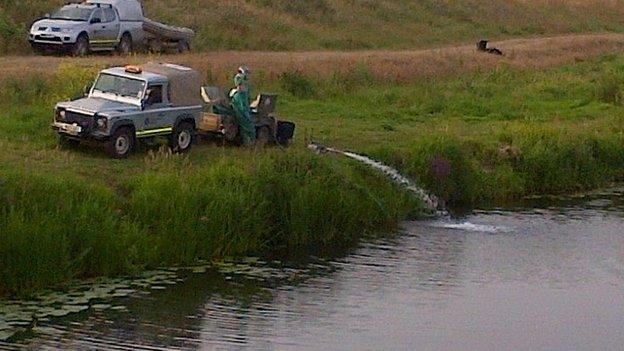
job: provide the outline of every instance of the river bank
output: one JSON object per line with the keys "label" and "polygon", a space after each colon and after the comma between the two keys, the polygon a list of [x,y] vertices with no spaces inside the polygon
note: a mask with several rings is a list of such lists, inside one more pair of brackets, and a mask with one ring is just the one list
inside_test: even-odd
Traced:
{"label": "river bank", "polygon": [[[177,349],[182,350],[219,349],[340,350],[419,349],[428,350],[579,349],[617,350],[624,340],[621,333],[624,277],[623,263],[624,187],[587,193],[582,196],[543,197],[519,202],[510,207],[482,208],[456,221],[440,220],[405,222],[397,233],[377,238],[366,238],[346,252],[336,252],[326,258],[301,255],[293,261],[264,261],[251,257],[240,262],[184,271],[151,273],[132,280],[115,280],[106,284],[84,282],[78,293],[55,294],[42,300],[57,308],[34,308],[40,317],[38,326],[14,336],[9,344],[2,343],[2,323],[0,317],[0,348],[10,350],[37,349],[132,350]],[[0,311],[33,310],[33,302],[22,300],[8,306],[0,303]],[[70,316],[43,320],[45,315],[64,315],[59,300],[71,311],[81,311]],[[28,325],[32,314],[25,313]]]}
{"label": "river bank", "polygon": [[274,76],[258,72],[255,87],[280,92],[279,115],[298,123],[297,138],[289,149],[241,150],[201,141],[188,155],[176,156],[156,148],[139,150],[128,160],[109,160],[100,149],[83,147],[73,150],[58,148],[55,136],[49,129],[54,102],[78,95],[102,63],[79,65],[61,64],[52,76],[35,74],[3,79],[0,106],[4,112],[0,119],[0,200],[0,296],[24,295],[45,287],[60,287],[74,279],[127,274],[149,268],[215,260],[223,257],[299,251],[323,251],[323,247],[350,246],[365,234],[394,230],[402,219],[418,217],[423,206],[405,192],[365,166],[335,157],[317,157],[304,149],[308,138],[330,145],[360,152],[394,166],[453,206],[508,201],[535,194],[576,192],[624,179],[624,152],[623,109],[624,59],[615,54],[554,68],[530,70],[502,65],[461,74],[388,83],[364,62],[352,66],[350,70],[314,75],[292,67]]}

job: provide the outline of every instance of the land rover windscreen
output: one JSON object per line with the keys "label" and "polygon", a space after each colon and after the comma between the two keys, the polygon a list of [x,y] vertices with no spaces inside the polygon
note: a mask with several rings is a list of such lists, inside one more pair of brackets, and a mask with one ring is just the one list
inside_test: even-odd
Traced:
{"label": "land rover windscreen", "polygon": [[95,83],[90,93],[90,97],[95,98],[100,98],[134,105],[141,106],[141,102],[145,93],[147,84],[144,80],[111,74],[109,73],[101,73]]}

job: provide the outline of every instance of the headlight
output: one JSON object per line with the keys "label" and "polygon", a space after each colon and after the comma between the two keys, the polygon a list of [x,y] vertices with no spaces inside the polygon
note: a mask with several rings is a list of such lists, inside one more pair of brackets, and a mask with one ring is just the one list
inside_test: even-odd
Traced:
{"label": "headlight", "polygon": [[55,119],[58,121],[64,121],[65,119],[66,111],[63,109],[56,109],[55,112]]}
{"label": "headlight", "polygon": [[100,130],[104,130],[107,128],[107,124],[108,122],[106,118],[107,117],[99,117],[96,119],[96,123],[98,127]]}
{"label": "headlight", "polygon": [[63,33],[68,33],[72,32],[72,29],[70,28],[62,28],[61,31]]}

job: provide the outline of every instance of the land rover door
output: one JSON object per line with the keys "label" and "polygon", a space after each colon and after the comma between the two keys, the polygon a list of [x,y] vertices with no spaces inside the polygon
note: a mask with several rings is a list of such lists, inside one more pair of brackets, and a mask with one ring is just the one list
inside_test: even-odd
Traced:
{"label": "land rover door", "polygon": [[171,133],[172,129],[172,125],[175,117],[167,97],[167,84],[164,82],[150,82],[146,90],[145,96],[142,103],[142,110],[141,117],[137,126],[137,137],[147,137]]}

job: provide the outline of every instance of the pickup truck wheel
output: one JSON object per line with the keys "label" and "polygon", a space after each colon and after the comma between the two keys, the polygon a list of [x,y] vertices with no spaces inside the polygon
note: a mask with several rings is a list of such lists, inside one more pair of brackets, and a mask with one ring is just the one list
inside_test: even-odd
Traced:
{"label": "pickup truck wheel", "polygon": [[187,52],[190,51],[190,47],[189,43],[185,40],[182,40],[178,42],[178,52],[181,53]]}
{"label": "pickup truck wheel", "polygon": [[192,146],[194,137],[194,130],[193,126],[189,123],[184,122],[179,125],[174,131],[171,137],[171,148],[173,152],[178,153],[184,153],[190,150]]}
{"label": "pickup truck wheel", "polygon": [[120,55],[127,55],[131,53],[132,51],[132,38],[129,33],[125,33],[122,37],[118,46],[117,50]]}
{"label": "pickup truck wheel", "polygon": [[73,56],[78,57],[82,57],[87,56],[90,50],[88,37],[86,35],[82,34],[77,39],[77,40],[72,49],[72,52]]}
{"label": "pickup truck wheel", "polygon": [[119,128],[113,135],[108,142],[107,151],[110,156],[114,158],[124,158],[128,156],[132,150],[134,145],[134,136],[133,136],[130,128]]}

